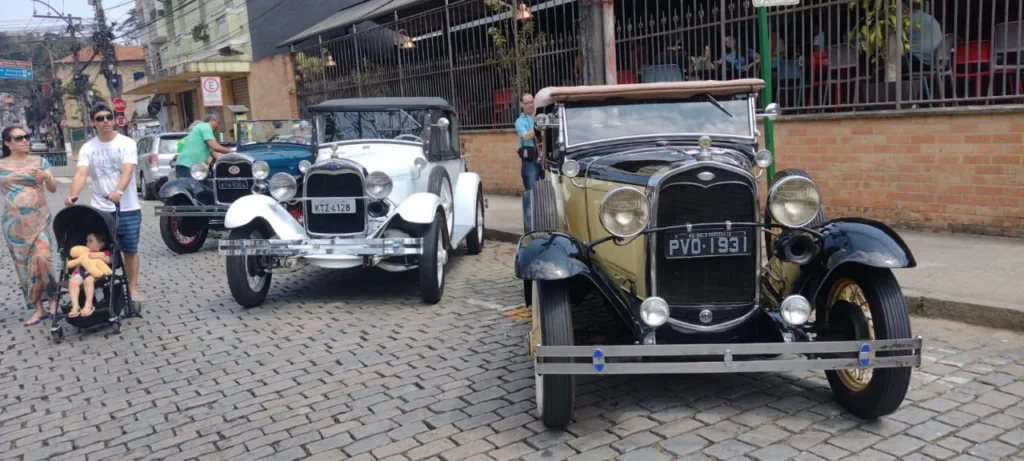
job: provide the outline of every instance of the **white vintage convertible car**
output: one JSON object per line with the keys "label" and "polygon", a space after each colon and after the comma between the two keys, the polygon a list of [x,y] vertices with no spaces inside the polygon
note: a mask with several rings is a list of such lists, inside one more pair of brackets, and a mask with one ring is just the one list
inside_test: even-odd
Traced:
{"label": "white vintage convertible car", "polygon": [[293,175],[275,174],[268,182],[270,195],[251,194],[232,202],[223,221],[230,234],[227,240],[219,240],[219,253],[227,256],[226,268],[229,287],[234,299],[245,308],[259,306],[266,298],[273,273],[293,271],[305,264],[337,269],[375,267],[390,271],[418,270],[421,296],[425,302],[433,304],[442,299],[448,253],[465,242],[469,254],[481,253],[484,242],[484,201],[479,174],[469,172],[460,152],[458,119],[452,107],[441,98],[364,98],[332,100],[309,107],[313,119],[314,161],[300,163],[302,194]]}

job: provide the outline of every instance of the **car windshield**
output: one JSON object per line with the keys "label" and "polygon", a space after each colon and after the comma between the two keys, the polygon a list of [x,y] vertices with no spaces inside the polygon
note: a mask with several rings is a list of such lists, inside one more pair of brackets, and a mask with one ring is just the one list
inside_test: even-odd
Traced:
{"label": "car windshield", "polygon": [[243,145],[257,143],[286,143],[307,145],[311,143],[312,127],[309,121],[305,120],[258,120],[238,123],[242,132],[238,134],[239,144]]}
{"label": "car windshield", "polygon": [[319,126],[323,128],[321,138],[323,143],[367,139],[395,139],[403,135],[402,140],[416,141],[412,136],[423,139],[426,135],[425,131],[426,121],[430,111],[423,109],[414,110],[404,109],[395,109],[391,110],[329,112],[320,115],[321,119]]}
{"label": "car windshield", "polygon": [[177,154],[177,149],[178,143],[183,136],[176,136],[174,137],[161,137],[159,142],[158,151],[159,154]]}
{"label": "car windshield", "polygon": [[703,135],[726,135],[752,137],[750,105],[746,99],[727,100],[723,98],[718,100],[719,108],[709,100],[702,100],[682,102],[645,102],[613,105],[567,106],[565,115],[567,143],[572,145],[619,138],[652,135],[680,135],[684,134]]}

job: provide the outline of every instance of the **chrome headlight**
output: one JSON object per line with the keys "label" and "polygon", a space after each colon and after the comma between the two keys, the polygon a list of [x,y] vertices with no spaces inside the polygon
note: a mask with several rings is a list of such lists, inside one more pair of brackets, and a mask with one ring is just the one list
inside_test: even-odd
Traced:
{"label": "chrome headlight", "polygon": [[297,189],[297,182],[290,174],[284,173],[277,173],[269,180],[269,191],[272,197],[278,201],[287,201],[291,199],[296,195]]}
{"label": "chrome headlight", "polygon": [[380,171],[376,171],[369,174],[366,179],[366,191],[369,196],[373,198],[380,199],[386,198],[391,192],[393,188],[393,183],[391,179],[386,173]]}
{"label": "chrome headlight", "polygon": [[580,172],[580,166],[578,162],[574,160],[568,159],[563,162],[561,169],[564,175],[570,178],[575,178]]}
{"label": "chrome headlight", "polygon": [[768,196],[768,207],[773,219],[783,226],[792,228],[803,227],[810,223],[821,208],[821,196],[820,191],[814,182],[807,178],[799,176],[788,176],[781,179],[772,186]]}
{"label": "chrome headlight", "polygon": [[304,174],[311,168],[312,164],[307,160],[303,160],[299,162],[298,168],[300,172]]}
{"label": "chrome headlight", "polygon": [[650,216],[650,206],[646,197],[638,190],[628,187],[621,187],[607,193],[602,200],[599,207],[599,220],[607,232],[616,237],[627,238],[637,235],[648,225]]}
{"label": "chrome headlight", "polygon": [[766,169],[770,167],[773,161],[773,155],[771,151],[763,149],[755,153],[754,157],[755,163],[759,168]]}
{"label": "chrome headlight", "polygon": [[209,171],[205,163],[199,162],[193,164],[190,168],[190,174],[193,179],[199,181],[206,179],[208,175]]}
{"label": "chrome headlight", "polygon": [[262,161],[257,161],[252,164],[253,172],[253,177],[258,180],[262,180],[266,179],[269,175],[270,171],[270,167],[266,162]]}

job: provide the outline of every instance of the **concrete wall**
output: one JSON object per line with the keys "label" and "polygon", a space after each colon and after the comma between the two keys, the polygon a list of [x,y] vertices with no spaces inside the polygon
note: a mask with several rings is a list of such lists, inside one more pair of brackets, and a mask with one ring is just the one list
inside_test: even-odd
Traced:
{"label": "concrete wall", "polygon": [[[859,216],[877,219],[895,226],[989,235],[1024,237],[1024,112],[966,113],[922,113],[851,118],[779,120],[776,125],[777,168],[801,168],[810,172],[822,189],[828,216]],[[515,133],[510,131],[463,133],[462,142],[471,170],[482,174],[485,192],[518,194],[522,191]]]}
{"label": "concrete wall", "polygon": [[248,80],[251,109],[250,119],[258,120],[275,119],[290,119],[297,118],[299,112],[295,92],[295,80],[292,62],[290,54],[279,54],[252,63]]}

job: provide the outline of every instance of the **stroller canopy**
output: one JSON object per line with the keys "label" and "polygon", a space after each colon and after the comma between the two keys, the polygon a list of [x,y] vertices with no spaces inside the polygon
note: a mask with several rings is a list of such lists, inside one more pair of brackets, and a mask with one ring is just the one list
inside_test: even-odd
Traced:
{"label": "stroller canopy", "polygon": [[112,248],[116,243],[115,239],[116,229],[113,215],[85,205],[73,205],[62,210],[56,214],[53,224],[54,235],[63,257],[67,257],[66,253],[70,251],[70,247],[85,244],[86,236],[91,233],[101,236],[108,246]]}

